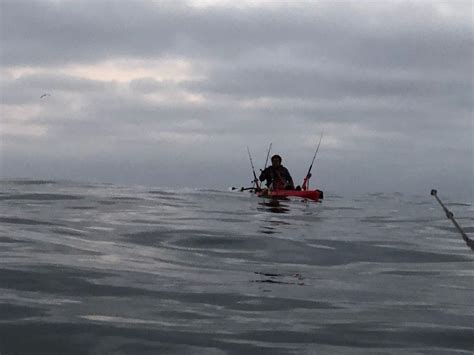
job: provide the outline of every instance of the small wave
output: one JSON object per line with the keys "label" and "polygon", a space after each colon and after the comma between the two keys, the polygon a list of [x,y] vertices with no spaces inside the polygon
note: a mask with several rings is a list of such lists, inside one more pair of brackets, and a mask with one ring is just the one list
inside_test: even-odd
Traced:
{"label": "small wave", "polygon": [[11,224],[28,225],[42,225],[57,226],[57,224],[55,224],[47,222],[35,220],[23,218],[13,217],[0,217],[0,222],[3,223]]}
{"label": "small wave", "polygon": [[135,197],[113,197],[112,200],[119,201],[139,201],[143,200],[143,199]]}
{"label": "small wave", "polygon": [[432,271],[411,271],[397,270],[393,270],[391,271],[385,271],[380,273],[383,274],[389,275],[404,276],[426,276],[424,277],[431,276],[436,276],[440,275],[440,272]]}
{"label": "small wave", "polygon": [[173,192],[171,192],[161,190],[152,190],[148,191],[149,194],[153,194],[167,196],[173,196],[177,194]]}
{"label": "small wave", "polygon": [[396,218],[381,216],[371,216],[364,218],[360,219],[361,222],[372,223],[391,223],[395,224],[400,223],[427,223],[432,221],[432,219],[428,218],[415,218],[417,219],[404,218],[396,219]]}
{"label": "small wave", "polygon": [[15,304],[0,303],[0,311],[1,317],[3,321],[8,320],[10,321],[33,317],[39,317],[43,316],[47,313],[41,309],[33,307],[14,305]]}
{"label": "small wave", "polygon": [[[458,231],[455,227],[445,226],[437,226],[436,228],[440,230],[449,231],[454,233],[458,233]],[[466,227],[462,227],[463,231],[466,233],[474,233],[474,226],[470,226]]]}
{"label": "small wave", "polygon": [[83,199],[83,197],[75,195],[62,194],[40,193],[29,193],[27,194],[12,194],[0,196],[0,200],[22,200],[45,201],[68,200],[76,200]]}
{"label": "small wave", "polygon": [[57,184],[57,181],[49,180],[25,180],[20,179],[16,180],[2,180],[3,183],[5,183],[17,185],[48,185]]}
{"label": "small wave", "polygon": [[472,205],[473,204],[465,203],[453,203],[455,202],[449,203],[449,202],[444,204],[447,206],[456,206],[467,207],[471,207]]}
{"label": "small wave", "polygon": [[227,193],[229,191],[225,191],[216,189],[197,189],[195,190],[201,192],[218,193],[225,193],[223,192]]}

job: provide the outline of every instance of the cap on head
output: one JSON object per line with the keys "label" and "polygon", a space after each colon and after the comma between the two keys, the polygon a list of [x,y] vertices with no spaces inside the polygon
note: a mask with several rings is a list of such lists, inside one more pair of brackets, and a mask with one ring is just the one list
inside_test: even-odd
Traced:
{"label": "cap on head", "polygon": [[282,160],[281,156],[276,154],[277,155],[273,155],[271,158],[271,162],[272,161],[276,159],[279,161],[280,164],[282,161]]}

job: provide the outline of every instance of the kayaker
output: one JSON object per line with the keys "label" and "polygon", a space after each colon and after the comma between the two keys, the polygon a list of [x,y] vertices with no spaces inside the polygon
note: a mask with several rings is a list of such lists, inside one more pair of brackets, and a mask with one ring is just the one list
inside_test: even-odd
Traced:
{"label": "kayaker", "polygon": [[273,155],[271,158],[272,165],[263,170],[259,178],[260,182],[266,180],[266,185],[269,189],[274,190],[280,190],[284,189],[289,190],[294,190],[294,184],[291,176],[287,168],[281,165],[282,160],[281,156],[277,155]]}

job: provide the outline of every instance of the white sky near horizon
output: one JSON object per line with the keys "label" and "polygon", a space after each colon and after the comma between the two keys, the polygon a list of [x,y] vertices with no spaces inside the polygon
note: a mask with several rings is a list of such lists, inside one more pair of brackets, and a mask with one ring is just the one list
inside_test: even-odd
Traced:
{"label": "white sky near horizon", "polygon": [[473,10],[472,1],[247,1],[243,2],[219,1],[20,1],[0,0],[0,163],[0,178],[45,178],[147,185],[151,186],[223,188],[248,185],[252,175],[245,147],[250,146],[256,166],[262,168],[268,145],[273,142],[273,153],[281,154],[295,181],[301,183],[323,129],[324,136],[314,169],[313,186],[341,195],[357,192],[395,191],[428,194],[432,187],[472,200],[474,176],[472,101],[473,97]]}

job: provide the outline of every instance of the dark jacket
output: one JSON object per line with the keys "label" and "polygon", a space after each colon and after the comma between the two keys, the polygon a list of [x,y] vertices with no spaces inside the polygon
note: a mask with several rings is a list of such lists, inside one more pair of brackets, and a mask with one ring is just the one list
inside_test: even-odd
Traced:
{"label": "dark jacket", "polygon": [[294,186],[292,178],[288,170],[283,166],[281,165],[277,168],[270,166],[263,170],[259,178],[260,182],[266,180],[266,187],[273,189],[294,189]]}

